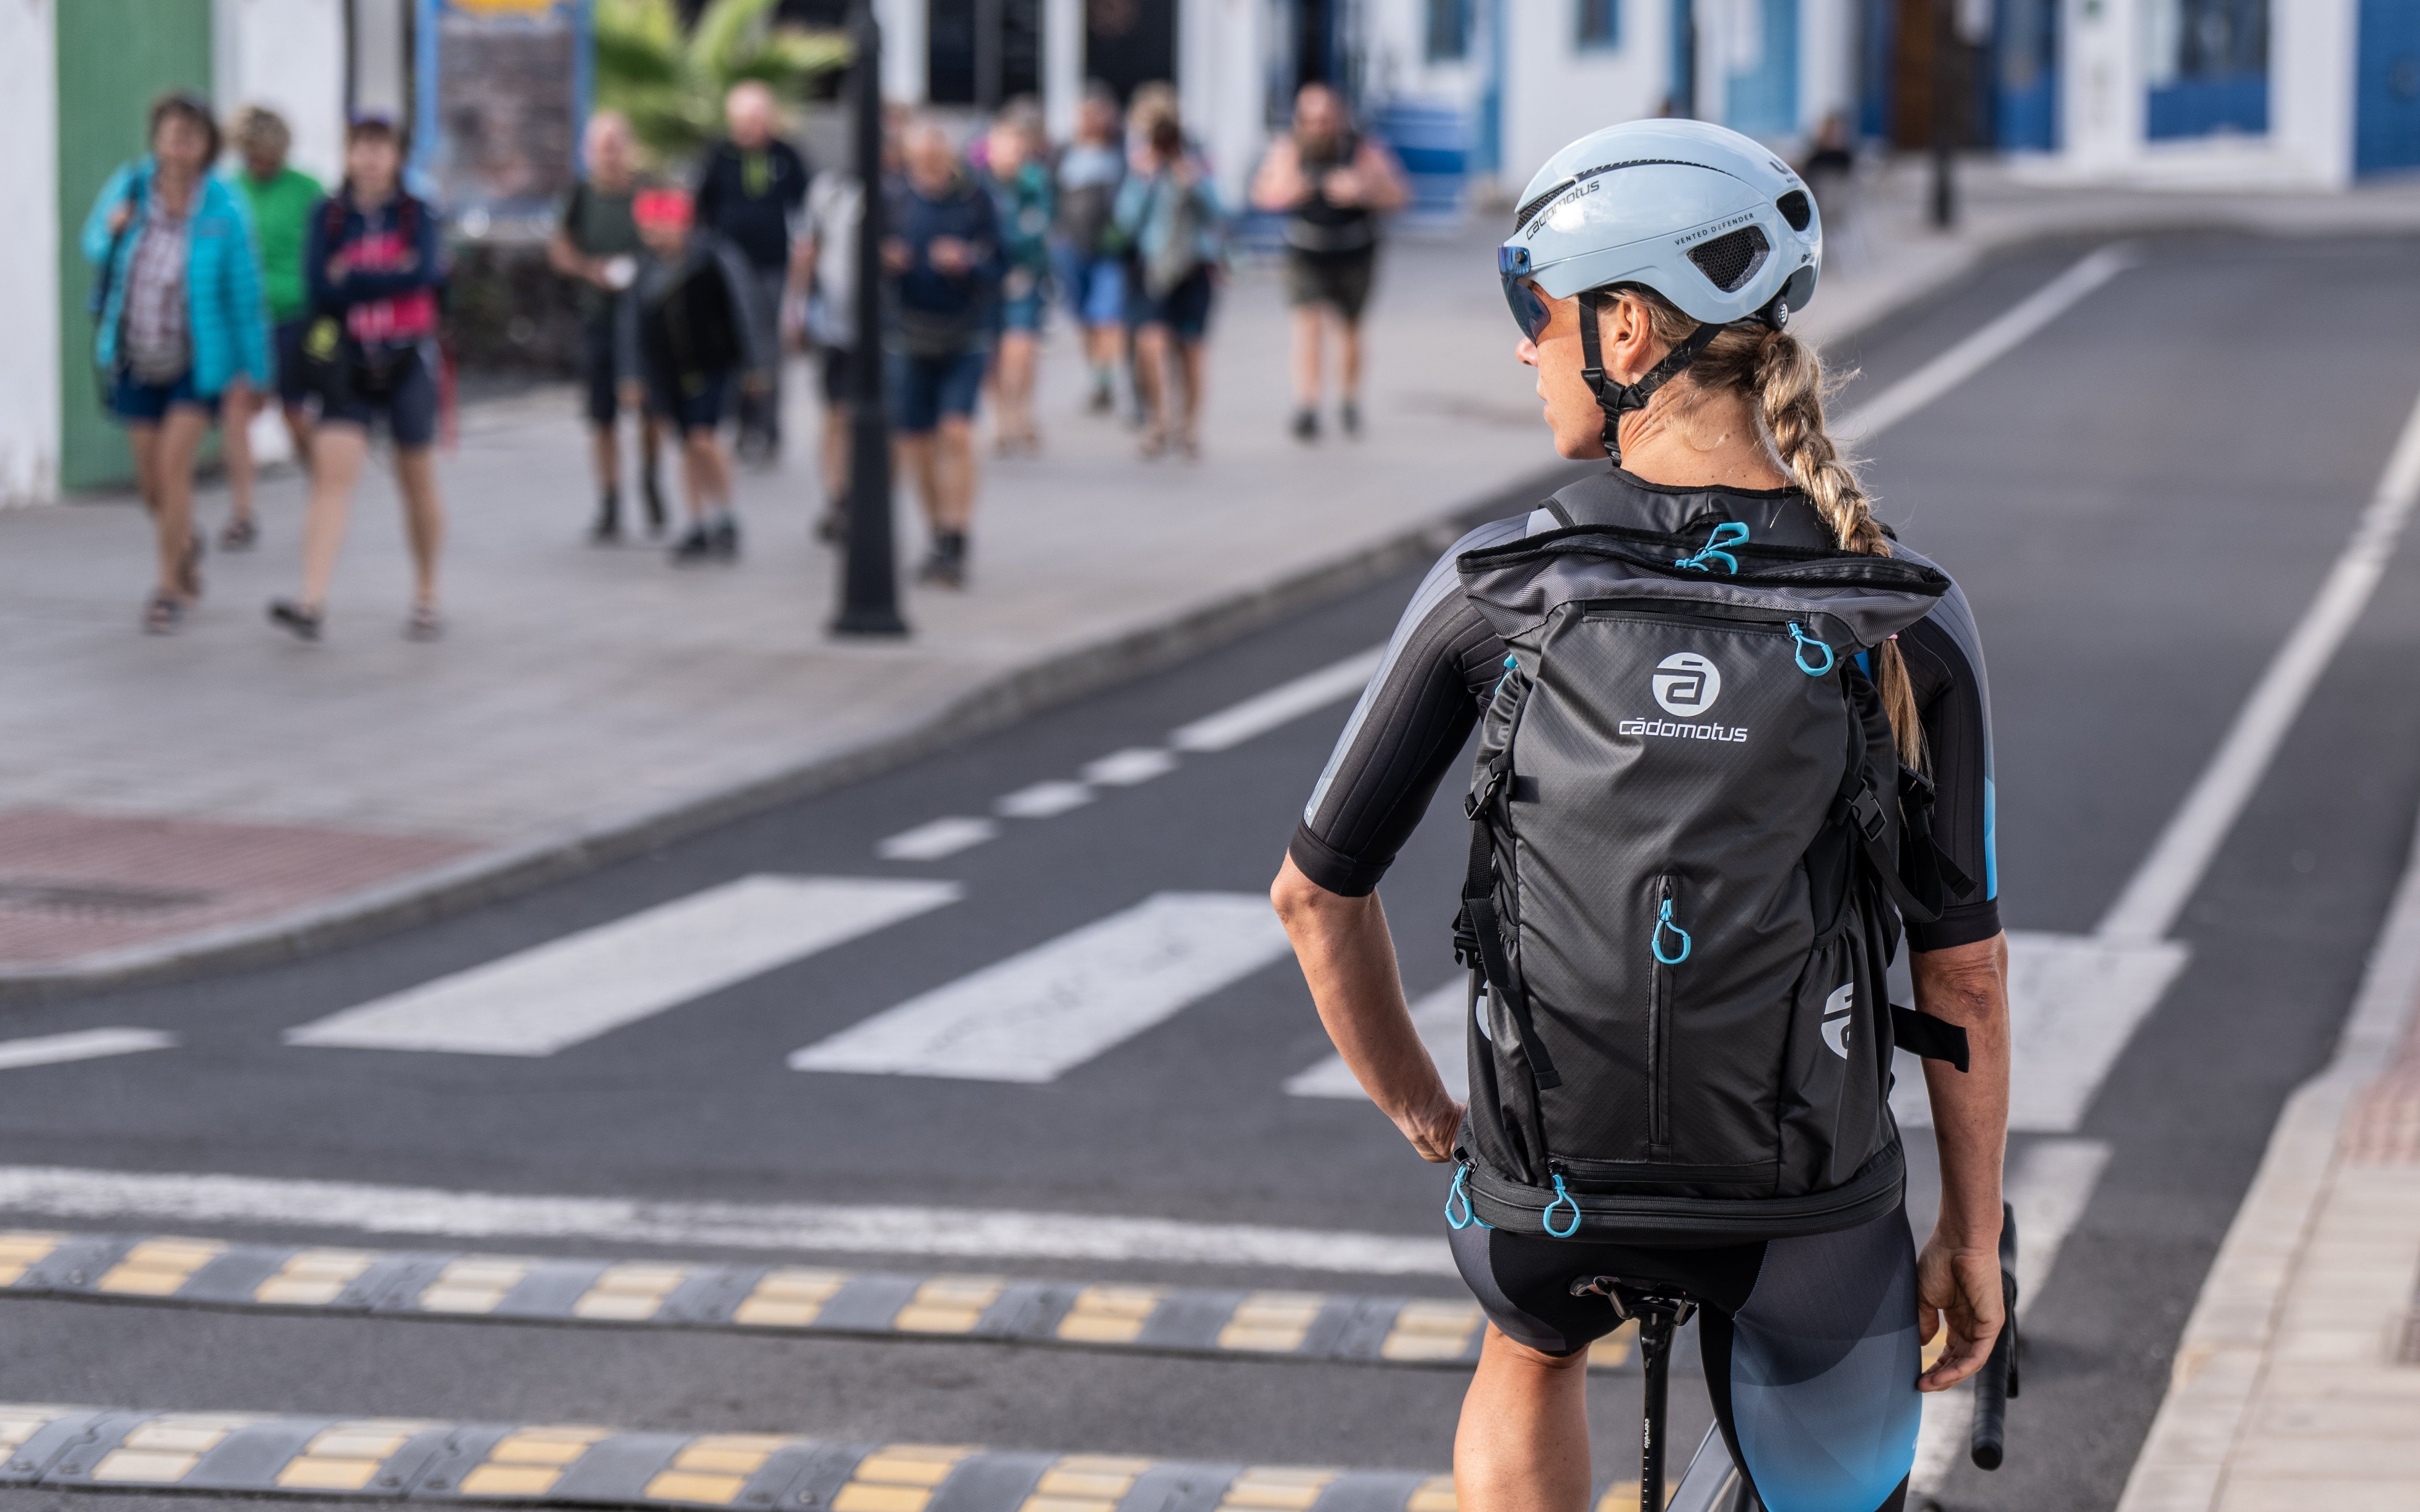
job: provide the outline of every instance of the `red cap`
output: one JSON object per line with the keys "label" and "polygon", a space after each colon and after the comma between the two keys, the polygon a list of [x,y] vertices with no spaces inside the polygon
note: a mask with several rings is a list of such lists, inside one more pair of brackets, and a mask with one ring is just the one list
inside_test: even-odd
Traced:
{"label": "red cap", "polygon": [[635,221],[642,226],[688,227],[693,221],[693,198],[688,191],[680,188],[659,188],[641,191],[634,196],[632,210]]}

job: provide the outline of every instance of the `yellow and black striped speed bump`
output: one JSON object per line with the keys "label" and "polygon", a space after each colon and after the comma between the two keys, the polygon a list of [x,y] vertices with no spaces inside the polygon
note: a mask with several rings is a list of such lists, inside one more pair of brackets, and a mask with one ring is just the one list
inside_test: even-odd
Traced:
{"label": "yellow and black striped speed bump", "polygon": [[831,1443],[777,1434],[644,1434],[581,1425],[476,1424],[235,1413],[155,1413],[64,1406],[0,1405],[0,1485],[535,1504],[735,1507],[777,1512],[1456,1512],[1450,1475],[1208,1464],[1103,1456],[1005,1452],[958,1445]]}
{"label": "yellow and black striped speed bump", "polygon": [[[1477,1361],[1483,1319],[1474,1304],[1353,1295],[1023,1280],[976,1275],[921,1275],[785,1266],[552,1258],[233,1243],[211,1240],[0,1230],[0,1293],[129,1300],[342,1314],[886,1336],[953,1336],[1098,1349],[1429,1366],[1463,1366]],[[1633,1326],[1591,1350],[1594,1368],[1629,1368]]]}

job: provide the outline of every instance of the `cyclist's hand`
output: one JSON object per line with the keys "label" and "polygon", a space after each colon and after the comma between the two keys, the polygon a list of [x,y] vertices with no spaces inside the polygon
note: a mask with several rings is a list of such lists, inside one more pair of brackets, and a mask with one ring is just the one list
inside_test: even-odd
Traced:
{"label": "cyclist's hand", "polygon": [[1946,1324],[1949,1335],[1938,1361],[1918,1378],[1919,1391],[1943,1391],[1974,1375],[1982,1366],[2004,1322],[2005,1306],[1997,1254],[1993,1248],[1955,1248],[1936,1235],[1918,1255],[1918,1321],[1921,1340],[1929,1344]]}
{"label": "cyclist's hand", "polygon": [[1408,1116],[1399,1120],[1399,1126],[1423,1161],[1439,1164],[1450,1161],[1465,1111],[1463,1104],[1449,1100],[1435,1108],[1419,1115]]}

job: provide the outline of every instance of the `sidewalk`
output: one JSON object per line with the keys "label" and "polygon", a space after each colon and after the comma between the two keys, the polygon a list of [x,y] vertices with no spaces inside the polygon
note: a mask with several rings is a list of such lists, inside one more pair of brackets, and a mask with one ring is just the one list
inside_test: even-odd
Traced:
{"label": "sidewalk", "polygon": [[2204,1285],[2175,1357],[2172,1381],[2118,1512],[2385,1512],[2420,1506],[2420,1458],[2412,1441],[2420,1417],[2420,840],[2393,906],[2333,1062],[2288,1101],[2258,1173]]}
{"label": "sidewalk", "polygon": [[[1373,310],[1367,436],[1304,448],[1286,437],[1285,322],[1275,269],[1240,269],[1217,316],[1202,461],[1141,463],[1122,425],[1078,414],[1081,377],[1063,322],[1044,354],[1045,456],[987,465],[968,594],[906,591],[914,637],[900,644],[847,645],[826,638],[836,564],[808,535],[818,509],[809,384],[794,381],[787,465],[740,481],[748,554],[737,570],[674,571],[655,549],[582,545],[592,500],[571,393],[552,388],[467,413],[459,450],[440,461],[453,525],[446,559],[449,637],[433,646],[400,640],[406,577],[397,506],[383,478],[364,486],[324,645],[296,645],[261,623],[261,604],[295,583],[302,489],[290,473],[263,487],[264,548],[208,562],[210,595],[181,638],[136,634],[149,531],[131,498],[0,513],[0,627],[13,652],[0,667],[0,991],[31,991],[266,957],[477,902],[856,775],[1170,661],[1439,550],[1472,512],[1515,508],[1554,468],[1491,269],[1492,227],[1391,246]],[[2292,233],[2420,227],[2420,191],[2255,199],[2031,189],[1991,170],[1968,173],[1968,224],[1949,238],[1920,227],[1921,173],[1897,169],[1869,188],[1803,334],[1834,339],[1956,279],[1994,249],[2045,237],[2218,224]],[[902,557],[922,546],[903,496]],[[201,519],[224,517],[223,491],[206,489]]]}

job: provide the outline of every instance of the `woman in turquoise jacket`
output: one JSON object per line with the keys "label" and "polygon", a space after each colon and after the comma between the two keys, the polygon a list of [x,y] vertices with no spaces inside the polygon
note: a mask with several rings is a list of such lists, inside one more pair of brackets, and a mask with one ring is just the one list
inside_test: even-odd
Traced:
{"label": "woman in turquoise jacket", "polygon": [[82,249],[94,267],[101,302],[94,352],[113,412],[127,427],[141,493],[156,525],[160,578],[144,614],[144,626],[152,633],[172,633],[201,594],[200,542],[192,523],[193,478],[200,445],[229,381],[240,376],[263,393],[273,386],[268,316],[250,223],[234,191],[208,172],[219,154],[220,131],[206,104],[192,95],[162,96],[149,112],[150,155],[120,167],[104,185],[82,230]]}

